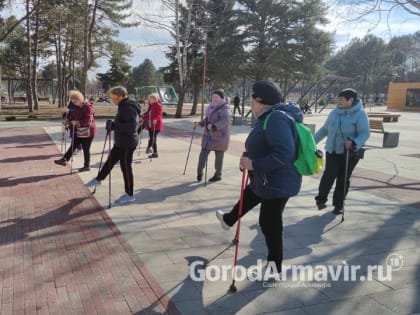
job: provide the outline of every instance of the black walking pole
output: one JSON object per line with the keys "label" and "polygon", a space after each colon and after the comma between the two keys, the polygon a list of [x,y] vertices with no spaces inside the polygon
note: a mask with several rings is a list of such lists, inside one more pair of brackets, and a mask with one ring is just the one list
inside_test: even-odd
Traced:
{"label": "black walking pole", "polygon": [[343,192],[343,201],[342,216],[341,223],[344,222],[345,201],[346,197],[347,183],[348,170],[349,162],[349,149],[346,149],[346,155],[345,170],[345,174]]}
{"label": "black walking pole", "polygon": [[237,288],[235,284],[235,281],[236,267],[238,255],[239,241],[240,231],[241,219],[243,208],[243,204],[244,192],[248,179],[247,169],[243,167],[242,172],[241,190],[240,193],[239,206],[238,213],[237,226],[234,240],[233,240],[235,245],[234,262],[232,270],[233,270],[233,274],[232,283],[229,288],[229,292],[233,293],[237,292]]}
{"label": "black walking pole", "polygon": [[207,138],[207,142],[205,148],[206,152],[205,167],[205,177],[204,184],[205,188],[207,184],[207,179],[208,161],[208,157],[210,153],[209,149],[209,145],[211,140],[210,130],[208,130]]}
{"label": "black walking pole", "polygon": [[196,127],[194,125],[193,129],[190,142],[189,148],[186,161],[184,169],[183,175],[185,175],[188,162],[190,154],[191,149],[194,136]]}
{"label": "black walking pole", "polygon": [[140,156],[141,151],[141,147],[143,132],[144,128],[142,125],[140,128],[139,138],[138,147],[138,156]]}
{"label": "black walking pole", "polygon": [[71,170],[70,174],[72,174],[73,166],[73,159],[74,145],[75,131],[75,127],[76,126],[72,125],[72,132],[71,149],[71,158],[70,160]]}
{"label": "black walking pole", "polygon": [[[109,204],[108,207],[110,210],[111,206],[111,163],[110,159],[111,155],[111,143],[110,138],[108,144],[109,142],[108,149],[109,147],[108,158],[108,167],[109,175],[108,173],[109,178],[109,182],[108,197]],[[109,133],[110,135],[110,130]]]}
{"label": "black walking pole", "polygon": [[65,126],[63,121],[62,125],[62,129],[61,142],[61,153],[63,153],[63,147],[65,139]]}
{"label": "black walking pole", "polygon": [[[100,170],[102,166],[103,158],[106,145],[107,139],[109,136],[110,138],[110,131],[111,133],[110,129],[109,131],[107,130],[105,138],[102,152],[99,166],[98,171],[97,177],[99,176]],[[95,194],[96,190],[96,186],[94,186],[94,190],[93,188],[92,194]]]}

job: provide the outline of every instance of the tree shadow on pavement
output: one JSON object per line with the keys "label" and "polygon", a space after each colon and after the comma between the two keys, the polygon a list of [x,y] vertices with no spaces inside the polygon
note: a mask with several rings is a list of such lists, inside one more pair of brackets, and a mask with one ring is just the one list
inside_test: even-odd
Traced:
{"label": "tree shadow on pavement", "polygon": [[8,187],[17,185],[22,184],[27,184],[34,183],[47,180],[52,179],[63,176],[67,176],[70,174],[67,173],[63,174],[43,175],[36,176],[32,176],[20,178],[9,178],[11,177],[4,178],[0,178],[0,187]]}
{"label": "tree shadow on pavement", "polygon": [[1,160],[0,159],[0,163],[17,163],[30,161],[43,160],[47,160],[57,156],[57,154],[52,154],[48,155],[40,155],[28,156],[16,157],[8,158]]}
{"label": "tree shadow on pavement", "polygon": [[52,227],[61,225],[71,220],[103,210],[100,208],[92,207],[91,209],[87,209],[83,211],[71,211],[75,209],[87,198],[74,198],[61,205],[56,209],[46,212],[39,216],[26,218],[24,217],[18,217],[5,220],[0,222],[0,245],[3,245],[16,242],[27,238],[30,233]]}

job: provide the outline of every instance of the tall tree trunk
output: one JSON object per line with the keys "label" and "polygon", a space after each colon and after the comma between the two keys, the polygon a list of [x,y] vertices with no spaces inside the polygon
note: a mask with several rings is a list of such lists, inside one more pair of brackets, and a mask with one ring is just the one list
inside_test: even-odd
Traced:
{"label": "tall tree trunk", "polygon": [[63,79],[62,72],[62,65],[61,60],[62,58],[61,53],[62,55],[61,44],[61,19],[59,22],[58,38],[55,39],[56,53],[57,76],[57,91],[58,107],[63,107],[62,96],[63,95],[62,84]]}
{"label": "tall tree trunk", "polygon": [[[26,21],[26,27],[27,49],[27,76],[26,80],[27,88],[27,93],[28,110],[29,112],[33,112],[32,91],[32,86],[31,65],[31,57],[32,53],[31,44],[30,14],[28,14]],[[26,0],[26,13],[30,12],[30,0]]]}
{"label": "tall tree trunk", "polygon": [[85,21],[84,28],[83,33],[84,31],[83,56],[83,64],[81,73],[80,84],[80,90],[85,96],[87,81],[87,74],[93,63],[93,59],[92,38],[93,32],[96,21],[96,15],[98,3],[98,0],[93,1],[92,8],[92,16],[89,15],[89,1],[85,0]]}
{"label": "tall tree trunk", "polygon": [[195,115],[197,111],[199,97],[200,91],[200,83],[197,81],[199,80],[194,80],[193,85],[193,103],[192,108],[190,114],[191,115]]}
{"label": "tall tree trunk", "polygon": [[32,65],[31,69],[32,73],[32,98],[34,102],[34,109],[37,110],[39,109],[38,93],[37,74],[37,68],[38,46],[39,48],[38,41],[39,19],[39,10],[35,10],[35,26],[33,38],[32,61]]}

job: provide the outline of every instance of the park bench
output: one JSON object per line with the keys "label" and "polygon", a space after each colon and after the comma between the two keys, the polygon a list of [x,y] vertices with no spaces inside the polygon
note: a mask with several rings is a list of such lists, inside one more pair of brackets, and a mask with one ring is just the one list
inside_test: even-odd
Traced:
{"label": "park bench", "polygon": [[385,122],[398,122],[398,120],[401,115],[399,114],[385,113],[381,113],[377,112],[375,113],[368,113],[368,117],[371,118],[382,118],[382,121]]}
{"label": "park bench", "polygon": [[388,148],[396,147],[398,146],[399,138],[399,132],[388,132],[384,130],[384,125],[382,120],[377,120],[369,119],[369,122],[370,132],[383,134],[383,147]]}

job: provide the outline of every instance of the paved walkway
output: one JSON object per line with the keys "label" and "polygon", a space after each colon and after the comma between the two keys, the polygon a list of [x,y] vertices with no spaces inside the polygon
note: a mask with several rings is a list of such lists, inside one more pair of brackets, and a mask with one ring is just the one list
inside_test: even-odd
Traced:
{"label": "paved walkway", "polygon": [[86,188],[77,174],[69,175],[69,168],[58,168],[51,163],[58,153],[57,147],[51,140],[42,128],[26,128],[0,129],[0,247],[0,274],[1,314],[160,314],[166,312],[176,314],[176,310],[163,294],[156,282],[126,242],[101,206]]}
{"label": "paved walkway", "polygon": [[[92,196],[82,184],[96,175],[97,169],[85,173],[69,175],[70,168],[53,165],[53,160],[59,156],[61,129],[57,123],[45,123],[41,126],[5,129],[1,127],[21,127],[14,124],[0,123],[0,183],[1,228],[2,314],[29,312],[75,314],[95,313],[123,314],[131,312],[203,314],[419,314],[420,270],[419,246],[420,176],[419,113],[404,113],[399,123],[386,123],[386,129],[401,131],[399,148],[381,149],[381,135],[374,133],[368,143],[368,153],[356,170],[346,205],[346,218],[343,224],[329,211],[315,211],[313,198],[316,193],[319,177],[305,177],[300,195],[290,200],[285,213],[285,265],[310,267],[325,266],[361,266],[355,281],[346,281],[342,274],[336,282],[330,277],[324,281],[285,281],[275,286],[247,280],[237,281],[238,293],[227,293],[232,279],[213,281],[193,281],[189,275],[190,265],[206,262],[209,271],[232,263],[234,253],[231,244],[234,231],[222,231],[214,215],[216,209],[229,210],[239,196],[240,176],[237,162],[250,126],[233,126],[231,147],[225,157],[223,181],[206,185],[195,182],[195,169],[199,151],[199,134],[194,139],[186,174],[183,173],[191,132],[191,119],[165,119],[165,130],[158,140],[160,158],[149,161],[142,150],[135,153],[135,204],[108,207],[108,181]],[[243,219],[238,263],[247,268],[266,256],[264,240],[258,225],[258,210],[254,209]],[[103,121],[99,121],[100,132],[92,147],[92,165],[98,166],[104,142]],[[123,192],[123,182],[120,170],[117,166],[112,173],[112,201]],[[393,263],[392,280],[375,271],[368,280],[368,266],[385,266]],[[326,114],[307,115],[306,122],[320,124],[326,119]],[[82,156],[75,156],[74,169],[82,166]],[[209,177],[213,175],[213,154],[209,161]]]}

